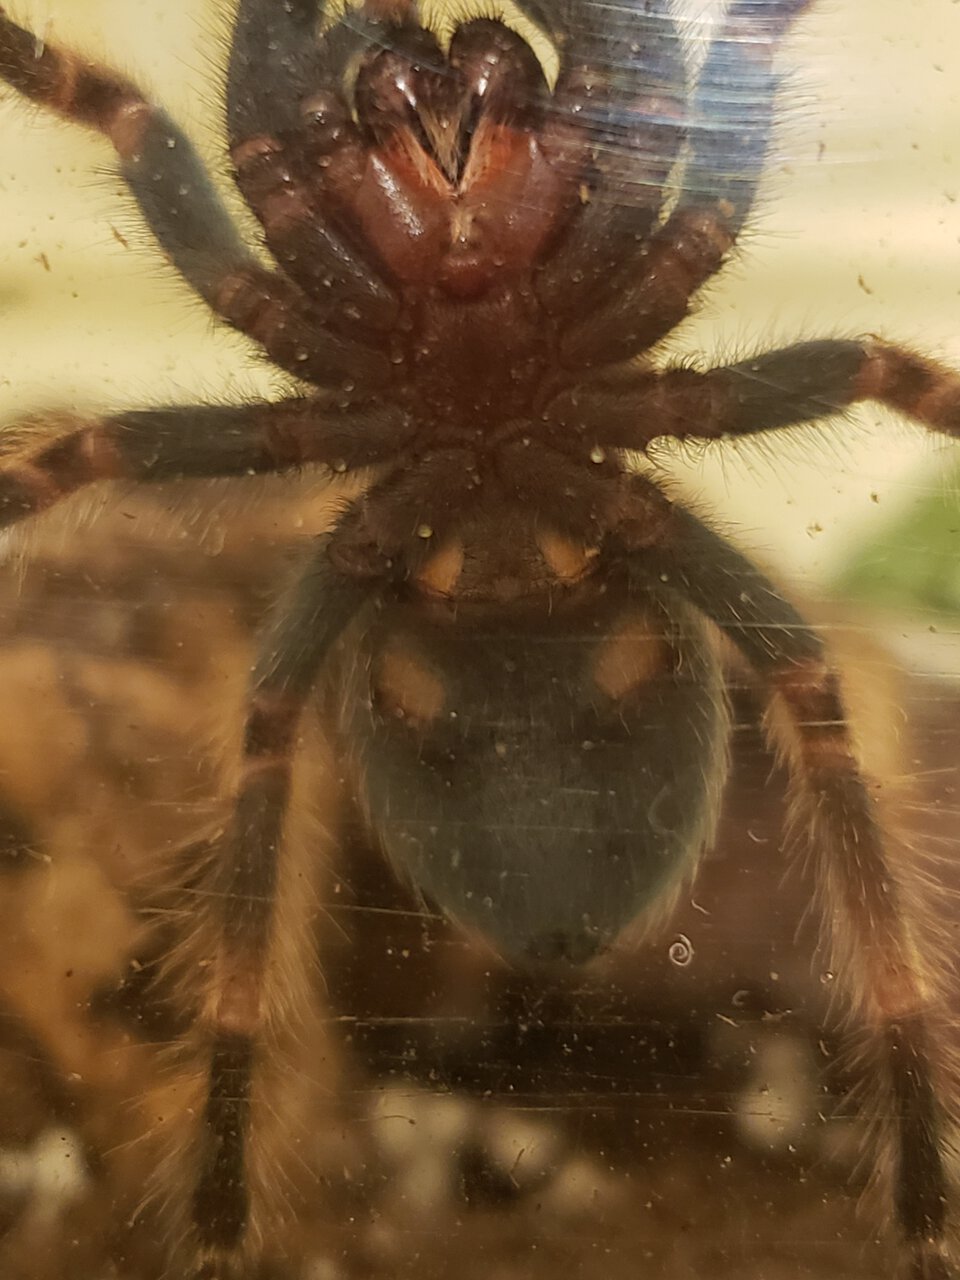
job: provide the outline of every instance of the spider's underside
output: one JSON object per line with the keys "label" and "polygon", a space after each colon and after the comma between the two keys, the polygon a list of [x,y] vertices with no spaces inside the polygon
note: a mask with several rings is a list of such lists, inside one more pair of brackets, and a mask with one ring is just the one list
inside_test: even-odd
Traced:
{"label": "spider's underside", "polygon": [[[898,872],[898,843],[859,764],[836,679],[817,634],[750,561],[621,460],[661,437],[708,439],[780,430],[874,398],[943,433],[960,434],[960,377],[881,340],[811,341],[716,369],[655,368],[641,358],[685,317],[698,290],[726,261],[750,212],[767,149],[776,89],[773,55],[810,0],[733,0],[691,93],[668,0],[612,7],[557,0],[530,11],[559,53],[559,78],[551,90],[529,46],[497,20],[464,21],[445,50],[418,23],[413,3],[368,4],[320,33],[320,0],[240,0],[231,49],[226,110],[233,168],[276,265],[270,269],[242,242],[187,138],[128,81],[33,37],[0,12],[0,76],[27,97],[112,139],[128,187],[169,259],[217,315],[258,342],[270,360],[308,388],[277,403],[178,406],[40,425],[0,462],[0,521],[13,524],[94,480],[246,475],[304,468],[369,469],[370,484],[306,558],[265,635],[253,678],[233,820],[203,861],[204,895],[196,926],[205,958],[194,1039],[204,1054],[206,1097],[191,1140],[195,1179],[182,1195],[170,1274],[252,1275],[277,1213],[251,1117],[270,1070],[267,1048],[296,1014],[283,986],[291,959],[275,905],[284,896],[281,840],[301,711],[320,688],[345,772],[369,830],[399,874],[510,955],[548,960],[589,958],[637,916],[659,922],[708,841],[726,770],[727,714],[721,683],[721,647],[731,643],[769,695],[769,733],[791,769],[794,841],[823,903],[831,957],[872,1048],[894,1155],[894,1201],[907,1275],[942,1280],[952,1274],[944,1249],[949,1081],[930,1028],[939,995],[933,960],[917,947]],[[663,220],[664,187],[683,151],[683,191]]]}

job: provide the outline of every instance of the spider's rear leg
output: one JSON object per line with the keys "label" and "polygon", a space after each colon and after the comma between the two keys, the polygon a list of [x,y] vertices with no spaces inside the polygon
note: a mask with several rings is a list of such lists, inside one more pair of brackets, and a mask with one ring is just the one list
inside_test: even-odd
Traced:
{"label": "spider's rear leg", "polygon": [[[829,963],[854,1021],[866,1031],[868,1053],[864,1059],[878,1082],[872,1102],[891,1153],[895,1220],[903,1242],[908,1280],[945,1280],[954,1274],[946,1258],[947,1155],[953,1138],[957,1083],[935,1024],[943,1012],[943,978],[936,941],[921,932],[929,922],[917,907],[921,888],[911,871],[909,852],[887,810],[878,787],[863,773],[835,672],[830,667],[820,638],[763,574],[742,555],[689,514],[673,508],[672,527],[657,547],[619,553],[642,591],[656,593],[665,589],[699,608],[730,639],[763,682],[770,699],[769,732],[791,771],[792,845],[821,908]],[[649,486],[637,486],[644,510],[652,500]]]}
{"label": "spider's rear leg", "polygon": [[404,446],[409,430],[403,411],[373,403],[364,407],[340,409],[305,398],[240,406],[179,406],[127,412],[93,419],[63,414],[20,431],[10,429],[20,448],[0,458],[0,529],[44,510],[88,484],[103,480],[128,480],[146,484],[193,477],[221,477],[290,471],[308,463],[324,463],[342,470],[366,466],[392,457]]}
{"label": "spider's rear leg", "polygon": [[260,344],[275,363],[298,377],[326,386],[362,377],[368,387],[387,383],[391,371],[388,359],[371,348],[324,330],[324,315],[290,281],[262,266],[244,243],[192,143],[162,109],[150,103],[131,82],[73,53],[54,47],[13,23],[0,8],[0,77],[27,98],[73,122],[98,130],[112,142],[121,160],[121,174],[158,241],[178,271],[213,310],[227,322]]}
{"label": "spider's rear leg", "polygon": [[683,176],[682,194],[663,228],[645,244],[642,265],[630,257],[606,280],[604,305],[592,308],[588,319],[578,319],[563,336],[562,355],[567,364],[610,364],[628,359],[656,344],[687,315],[694,295],[722,265],[749,216],[766,161],[780,80],[773,70],[774,57],[795,21],[809,8],[812,0],[734,0],[707,52],[690,109],[690,152]]}
{"label": "spider's rear leg", "polygon": [[[311,898],[302,885],[284,895],[281,848],[300,713],[329,650],[347,625],[372,599],[371,587],[341,577],[331,568],[324,539],[279,607],[261,646],[252,679],[238,786],[231,822],[208,862],[197,927],[210,950],[198,1029],[209,1060],[208,1091],[196,1143],[199,1175],[192,1194],[192,1222],[202,1262],[200,1276],[231,1277],[239,1259],[250,1255],[265,1232],[275,1236],[277,1178],[262,1166],[265,1158],[251,1133],[258,1074],[269,1067],[268,1051],[304,1012],[297,1002],[311,965],[310,911],[301,908]],[[301,904],[292,940],[289,919],[277,920],[278,897]]]}

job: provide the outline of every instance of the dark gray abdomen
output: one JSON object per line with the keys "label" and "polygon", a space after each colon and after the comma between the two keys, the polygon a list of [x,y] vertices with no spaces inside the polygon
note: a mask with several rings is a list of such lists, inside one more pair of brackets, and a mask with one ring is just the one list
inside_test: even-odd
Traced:
{"label": "dark gray abdomen", "polygon": [[527,626],[506,616],[482,626],[431,621],[410,606],[388,611],[361,641],[361,657],[343,694],[341,721],[355,770],[354,784],[370,825],[393,867],[454,918],[479,929],[507,955],[586,959],[642,913],[650,913],[693,868],[713,828],[717,799],[725,777],[728,718],[720,671],[701,621],[691,614],[671,619],[655,606],[644,612],[606,607],[601,618],[584,611]]}

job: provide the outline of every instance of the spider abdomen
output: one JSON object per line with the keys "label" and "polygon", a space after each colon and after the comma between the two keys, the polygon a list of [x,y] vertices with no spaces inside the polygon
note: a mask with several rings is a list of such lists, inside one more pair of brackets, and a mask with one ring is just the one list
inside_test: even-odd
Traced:
{"label": "spider abdomen", "polygon": [[352,689],[346,691],[341,719],[354,764],[354,784],[374,836],[397,872],[454,918],[479,930],[507,955],[581,962],[604,947],[631,921],[653,911],[693,870],[713,827],[717,796],[724,780],[728,719],[720,672],[701,621],[614,602],[598,610],[595,596],[590,609],[561,609],[555,618],[533,622],[507,609],[491,615],[483,627],[439,621],[411,605],[389,610],[365,638]]}

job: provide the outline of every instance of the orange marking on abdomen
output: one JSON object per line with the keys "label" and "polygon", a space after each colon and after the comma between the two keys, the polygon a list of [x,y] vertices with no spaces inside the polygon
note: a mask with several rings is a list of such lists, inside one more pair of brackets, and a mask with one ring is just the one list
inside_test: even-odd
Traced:
{"label": "orange marking on abdomen", "polygon": [[416,727],[424,727],[438,718],[443,709],[446,697],[443,681],[415,656],[394,647],[382,653],[376,661],[374,685],[378,706],[382,712]]}
{"label": "orange marking on abdomen", "polygon": [[673,668],[673,652],[661,629],[648,618],[641,616],[627,619],[621,627],[602,641],[593,664],[593,679],[598,688],[613,701],[618,701],[657,677],[670,673]]}
{"label": "orange marking on abdomen", "polygon": [[441,546],[417,571],[414,579],[416,586],[430,596],[449,597],[454,591],[462,573],[465,560],[465,551],[462,541],[454,539]]}
{"label": "orange marking on abdomen", "polygon": [[571,585],[585,577],[599,553],[599,549],[595,547],[586,547],[558,533],[544,529],[535,532],[535,540],[546,564],[561,582]]}

